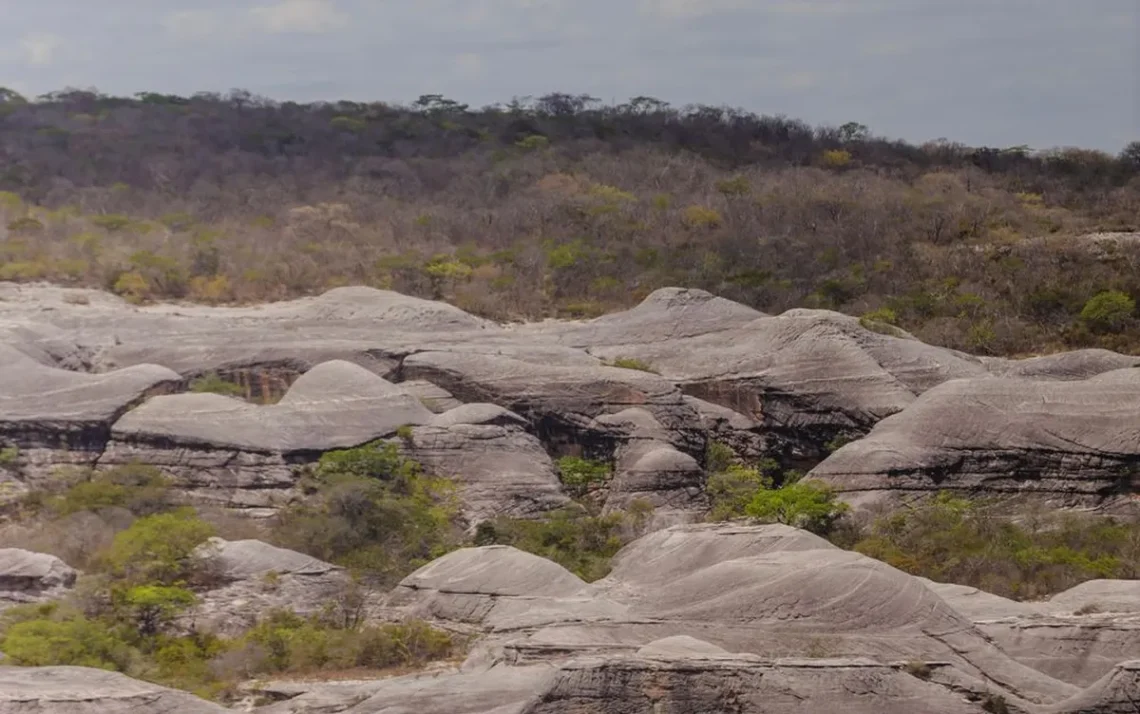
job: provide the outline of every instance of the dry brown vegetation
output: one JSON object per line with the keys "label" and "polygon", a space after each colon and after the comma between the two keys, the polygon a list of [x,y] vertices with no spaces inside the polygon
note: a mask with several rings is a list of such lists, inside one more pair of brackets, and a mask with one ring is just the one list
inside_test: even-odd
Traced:
{"label": "dry brown vegetation", "polygon": [[[411,108],[377,104],[280,104],[239,92],[186,98],[149,94],[127,99],[69,90],[28,102],[0,90],[0,280],[42,280],[107,288],[131,300],[185,299],[210,303],[262,301],[310,294],[343,284],[365,284],[448,301],[475,313],[502,319],[594,315],[629,305],[660,286],[701,287],[772,313],[799,306],[827,307],[862,316],[875,330],[900,326],[931,342],[982,353],[1015,354],[1094,344],[1128,350],[1140,341],[1133,300],[1140,295],[1140,243],[1093,243],[1085,233],[1140,229],[1140,143],[1116,157],[1085,150],[975,149],[945,142],[916,146],[874,138],[858,125],[814,129],[796,121],[710,107],[672,108],[644,97],[613,108],[565,94],[474,111],[439,97],[424,97]],[[1098,309],[1085,310],[1089,300],[1111,290]]]}

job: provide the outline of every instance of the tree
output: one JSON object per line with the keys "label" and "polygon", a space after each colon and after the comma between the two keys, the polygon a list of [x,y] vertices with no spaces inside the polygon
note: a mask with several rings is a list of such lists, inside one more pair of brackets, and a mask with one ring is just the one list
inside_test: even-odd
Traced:
{"label": "tree", "polygon": [[214,527],[201,520],[192,509],[185,508],[170,512],[141,518],[115,537],[107,557],[108,570],[129,583],[173,585],[191,579],[200,572],[202,561],[197,549],[214,534]]}
{"label": "tree", "polygon": [[190,591],[180,587],[156,585],[142,585],[127,589],[116,598],[133,626],[142,637],[149,637],[157,634],[181,612],[194,605],[198,598]]}
{"label": "tree", "polygon": [[1127,294],[1117,290],[1108,290],[1098,294],[1088,300],[1081,312],[1081,320],[1094,330],[1107,331],[1119,330],[1134,313],[1136,305],[1132,297]]}
{"label": "tree", "polygon": [[825,534],[832,529],[838,519],[849,509],[848,504],[836,501],[836,495],[830,488],[809,483],[794,483],[775,490],[759,490],[745,509],[747,515],[760,520],[776,522],[808,530],[820,534]]}
{"label": "tree", "polygon": [[20,94],[14,90],[6,87],[0,87],[0,104],[26,104],[27,100]]}
{"label": "tree", "polygon": [[845,143],[866,140],[869,136],[869,130],[866,125],[856,122],[849,122],[842,125],[839,129],[840,140]]}
{"label": "tree", "polygon": [[1119,155],[1120,160],[1129,166],[1135,169],[1140,169],[1140,141],[1133,141],[1126,146]]}

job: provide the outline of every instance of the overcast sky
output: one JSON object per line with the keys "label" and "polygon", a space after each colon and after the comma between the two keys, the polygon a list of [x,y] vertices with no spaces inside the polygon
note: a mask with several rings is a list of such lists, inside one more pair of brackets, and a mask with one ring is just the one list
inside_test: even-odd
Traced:
{"label": "overcast sky", "polygon": [[1140,136],[1140,2],[1136,0],[0,0],[0,84],[33,96],[72,85],[122,95],[144,90],[183,94],[241,88],[282,100],[352,99],[408,102],[425,93],[439,93],[476,106],[554,91],[591,94],[607,101],[648,94],[673,103],[729,104],[762,113],[790,115],[817,124],[859,121],[878,134],[918,141],[944,137],[976,145],[1084,146],[1116,152]]}

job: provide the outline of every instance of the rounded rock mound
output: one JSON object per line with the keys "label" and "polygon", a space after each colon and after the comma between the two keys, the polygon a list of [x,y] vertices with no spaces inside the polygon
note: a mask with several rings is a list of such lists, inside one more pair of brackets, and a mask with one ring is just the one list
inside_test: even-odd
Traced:
{"label": "rounded rock mound", "polygon": [[507,546],[496,545],[461,549],[448,554],[426,565],[405,578],[398,586],[396,594],[404,598],[416,591],[436,591],[446,593],[496,596],[571,597],[588,587],[585,582],[561,566],[544,558]]}
{"label": "rounded rock mound", "polygon": [[862,555],[833,548],[826,550],[776,552],[731,560],[704,568],[656,592],[645,600],[646,609],[665,619],[727,623],[765,623],[847,633],[880,633],[906,628],[944,631],[970,628],[970,624],[916,578]]}

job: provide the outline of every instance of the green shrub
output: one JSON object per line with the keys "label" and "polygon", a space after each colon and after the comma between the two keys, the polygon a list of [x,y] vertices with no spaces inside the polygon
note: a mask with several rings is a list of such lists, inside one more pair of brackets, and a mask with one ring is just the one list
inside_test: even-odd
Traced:
{"label": "green shrub", "polygon": [[833,528],[838,520],[849,508],[846,503],[839,502],[831,489],[811,483],[793,483],[777,489],[758,491],[745,509],[746,515],[764,521],[772,521],[808,530],[820,534],[826,534]]}
{"label": "green shrub", "polygon": [[481,545],[500,544],[512,546],[556,562],[588,582],[598,580],[609,573],[611,559],[623,545],[631,540],[638,524],[631,521],[631,517],[620,513],[598,516],[592,516],[576,510],[565,510],[552,513],[540,520],[501,518],[480,524],[476,542]]}
{"label": "green shrub", "polygon": [[190,391],[196,393],[209,393],[235,397],[244,397],[246,393],[244,388],[234,382],[226,380],[216,373],[212,372],[194,379],[189,385]]}
{"label": "green shrub", "polygon": [[395,444],[376,442],[359,448],[330,452],[322,456],[306,486],[308,500],[282,513],[273,532],[273,538],[279,544],[335,563],[366,572],[387,582],[394,582],[418,567],[459,545],[458,511],[451,482],[424,474],[416,462],[402,457]]}
{"label": "green shrub", "polygon": [[724,469],[710,475],[707,482],[706,490],[710,500],[709,520],[724,521],[745,516],[747,507],[758,492],[773,488],[773,474],[779,469],[775,461],[766,461],[756,466],[750,467],[729,463]]}
{"label": "green shrub", "polygon": [[172,505],[170,494],[170,482],[156,467],[140,464],[129,464],[102,472],[88,472],[58,495],[44,499],[45,506],[57,516],[64,516],[83,511],[97,511],[105,508],[120,507],[130,510],[134,515],[143,516],[153,515],[170,509]]}
{"label": "green shrub", "polygon": [[180,587],[148,584],[126,588],[120,591],[113,591],[116,601],[117,609],[127,620],[140,636],[145,637],[156,635],[170,624],[176,616],[196,603],[197,599],[193,592]]}
{"label": "green shrub", "polygon": [[1095,578],[1137,577],[1140,573],[1140,553],[1134,544],[1140,541],[1140,523],[1074,514],[1041,514],[1030,511],[1012,511],[999,503],[962,498],[945,492],[917,506],[898,511],[875,522],[854,547],[858,551],[910,573],[939,581],[969,585],[1006,597],[1032,599],[1041,598]]}
{"label": "green shrub", "polygon": [[14,446],[10,446],[8,447],[0,448],[0,468],[13,468],[17,465],[20,453],[18,447]]}
{"label": "green shrub", "polygon": [[7,657],[10,664],[21,666],[78,666],[121,671],[126,671],[136,654],[131,646],[109,625],[101,621],[89,620],[77,614],[63,619],[34,619],[17,622],[6,627],[0,640],[0,649]]}
{"label": "green shrub", "polygon": [[611,477],[612,467],[607,463],[571,456],[566,456],[557,460],[556,464],[562,484],[574,497],[580,497],[584,495],[593,487],[604,483]]}
{"label": "green shrub", "polygon": [[1115,331],[1120,329],[1133,315],[1136,305],[1132,297],[1127,294],[1117,290],[1108,290],[1100,293],[1089,299],[1084,306],[1080,315],[1081,320],[1092,329],[1100,331]]}
{"label": "green shrub", "polygon": [[736,452],[728,445],[718,441],[710,440],[706,446],[705,461],[705,467],[706,471],[713,474],[723,472],[727,470],[736,458]]}
{"label": "green shrub", "polygon": [[422,665],[428,662],[449,657],[458,645],[448,633],[435,629],[423,622],[414,620],[401,623],[390,623],[353,629],[333,627],[317,618],[303,618],[289,611],[276,611],[271,613],[246,635],[245,641],[259,645],[267,653],[262,669],[266,672],[312,672],[327,669],[341,670],[355,668],[381,669]]}
{"label": "green shrub", "polygon": [[550,143],[546,136],[539,135],[531,135],[517,141],[515,146],[525,151],[535,151],[547,148]]}
{"label": "green shrub", "polygon": [[172,585],[189,581],[202,574],[202,559],[195,550],[214,534],[213,526],[200,519],[192,509],[185,508],[141,518],[116,536],[105,558],[105,570],[126,584],[155,584]]}

